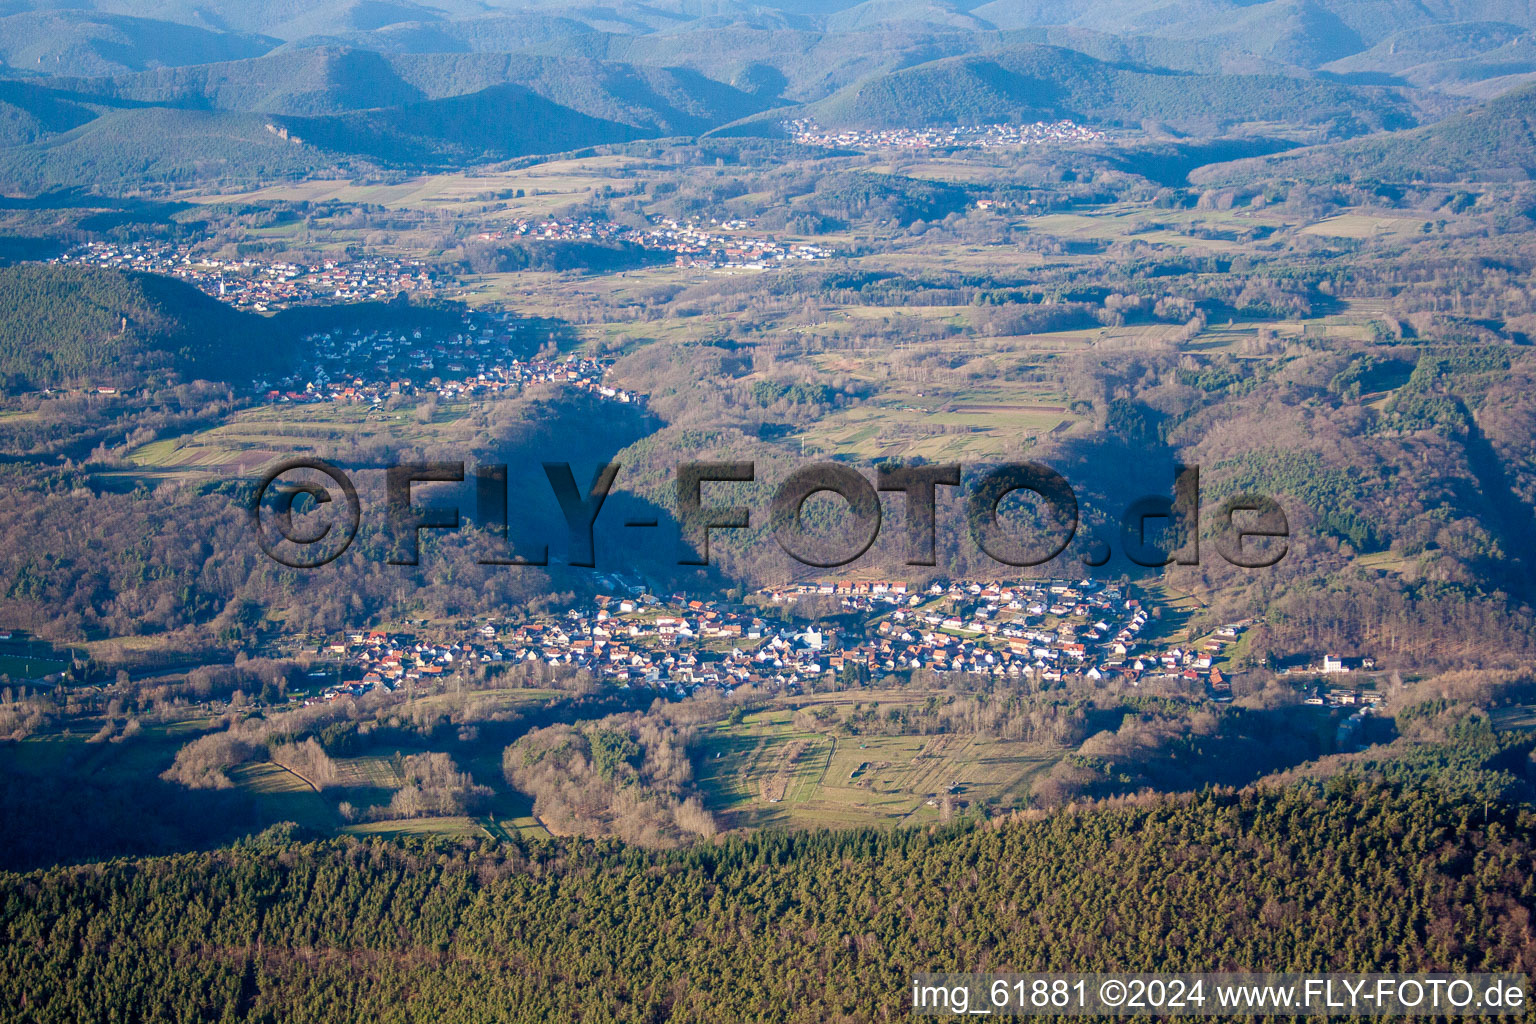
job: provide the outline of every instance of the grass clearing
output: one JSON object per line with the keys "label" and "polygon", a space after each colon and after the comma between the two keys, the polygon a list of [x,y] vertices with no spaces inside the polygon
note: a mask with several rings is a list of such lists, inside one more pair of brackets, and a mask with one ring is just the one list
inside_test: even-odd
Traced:
{"label": "grass clearing", "polygon": [[349,788],[362,788],[394,791],[402,787],[404,780],[394,757],[390,755],[365,755],[357,757],[335,759],[338,775],[338,786]]}
{"label": "grass clearing", "polygon": [[1350,212],[1324,219],[1300,229],[1300,234],[1314,236],[1353,239],[1358,240],[1400,238],[1409,237],[1421,233],[1425,218],[1421,216],[1406,216],[1398,214]]}
{"label": "grass clearing", "polygon": [[473,413],[481,401],[440,404],[429,423],[420,423],[413,408],[386,409],[363,403],[332,402],[301,405],[263,405],[241,410],[221,425],[145,444],[128,453],[137,469],[124,473],[102,473],[103,478],[126,477],[151,480],[253,475],[282,459],[314,454],[332,458],[379,444],[401,447],[424,445],[462,451],[478,440]]}
{"label": "grass clearing", "polygon": [[862,349],[827,352],[811,357],[811,361],[824,375],[849,377],[876,394],[876,398],[833,412],[784,440],[802,451],[869,459],[916,455],[931,459],[983,459],[1005,456],[1026,439],[1070,428],[1081,418],[1071,410],[1069,397],[1055,386],[1022,378],[1025,372],[1046,363],[1060,351],[1080,345],[1079,336],[1035,335],[934,343],[921,347],[926,359],[953,349],[947,360],[957,365],[952,370],[912,363],[902,351],[879,353]]}
{"label": "grass clearing", "polygon": [[1493,709],[1489,716],[1494,728],[1498,730],[1536,730],[1536,705],[1522,704]]}
{"label": "grass clearing", "polygon": [[230,769],[229,776],[236,785],[257,796],[268,813],[263,816],[273,820],[289,820],[316,830],[334,829],[340,822],[333,803],[297,775],[272,762],[263,762]]}
{"label": "grass clearing", "polygon": [[67,662],[11,655],[0,655],[0,675],[8,676],[12,680],[26,680],[43,678],[64,671],[70,667]]}
{"label": "grass clearing", "polygon": [[487,834],[488,830],[478,819],[466,816],[428,817],[362,823],[345,826],[340,831],[349,835],[391,837],[413,835],[456,837]]}
{"label": "grass clearing", "polygon": [[739,725],[717,725],[700,745],[695,774],[706,801],[727,827],[892,825],[937,820],[945,797],[966,804],[1024,806],[1034,777],[1054,764],[1063,752],[1038,743],[956,735],[853,736],[801,729],[794,724],[795,712],[803,707],[877,701],[883,707],[920,702],[927,693],[865,692],[786,700],[745,718]]}
{"label": "grass clearing", "polygon": [[[645,169],[647,160],[615,154],[537,163],[527,167],[491,173],[456,173],[417,175],[394,183],[369,184],[339,179],[320,179],[278,184],[259,189],[230,193],[185,196],[188,201],[201,204],[253,205],[274,202],[363,203],[397,209],[451,210],[471,206],[479,213],[507,219],[548,216],[606,185],[611,185],[618,172]],[[524,196],[500,195],[522,189]]]}

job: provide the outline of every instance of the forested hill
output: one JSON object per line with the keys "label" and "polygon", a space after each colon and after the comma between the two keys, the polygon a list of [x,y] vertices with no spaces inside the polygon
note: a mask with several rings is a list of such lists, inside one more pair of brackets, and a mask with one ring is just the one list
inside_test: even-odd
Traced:
{"label": "forested hill", "polygon": [[[1016,0],[956,3],[942,0],[774,0],[763,3],[697,4],[679,2],[586,6],[522,0],[455,0],[451,2],[328,0],[197,0],[6,0],[0,32],[16,38],[6,55],[9,64],[68,73],[211,60],[220,52],[257,53],[286,43],[291,48],[341,42],[385,51],[458,52],[473,49],[511,50],[550,41],[589,40],[600,36],[640,38],[685,37],[729,25],[766,32],[790,26],[845,34],[872,26],[940,35],[964,30],[1061,28],[1087,36],[1124,39],[1134,46],[1202,48],[1222,60],[1313,68],[1350,57],[1353,70],[1397,70],[1417,56],[1417,63],[1497,53],[1510,37],[1531,29],[1536,19],[1528,0],[1439,0],[1410,4],[1397,0]],[[1415,34],[1437,29],[1458,46],[1423,47]],[[1455,31],[1471,23],[1481,31]]]}
{"label": "forested hill", "polygon": [[1190,176],[1200,183],[1271,177],[1326,181],[1421,181],[1436,182],[1469,181],[1501,182],[1530,180],[1536,173],[1536,86],[1529,85],[1511,91],[1483,105],[1423,128],[1200,169]]}
{"label": "forested hill", "polygon": [[1069,118],[1090,122],[1136,125],[1148,120],[1186,128],[1210,128],[1252,121],[1279,121],[1296,125],[1328,126],[1343,136],[1412,124],[1407,108],[1397,97],[1332,83],[1280,76],[1187,74],[1101,62],[1076,51],[1032,44],[984,55],[947,58],[871,77],[814,105],[819,120],[831,126],[888,127],[916,124],[963,124]]}
{"label": "forested hill", "polygon": [[1535,825],[1530,812],[1443,801],[1431,789],[1397,793],[1344,782],[1058,815],[999,826],[881,832],[762,833],[663,855],[608,843],[503,844],[473,839],[447,843],[342,840],[294,847],[271,832],[235,850],[0,876],[0,1017],[12,1020],[519,1020],[861,1022],[905,1017],[911,972],[926,970],[1224,970],[1536,971],[1536,942],[1527,923],[1536,894]]}
{"label": "forested hill", "polygon": [[[1198,134],[1286,124],[1315,141],[1415,125],[1421,103],[1406,91],[1291,74],[1220,74],[1220,65],[1193,60],[1201,73],[1096,58],[1078,50],[1021,41],[1018,33],[943,34],[870,29],[848,34],[759,33],[723,29],[674,37],[581,35],[539,52],[396,53],[334,45],[285,48],[256,58],[98,75],[55,74],[0,82],[0,175],[14,193],[90,181],[103,189],[148,181],[235,184],[301,174],[377,171],[381,166],[437,169],[644,139],[698,135],[755,119],[774,124],[793,110],[837,127],[908,127],[1059,119]],[[1105,57],[1144,53],[1145,47],[1104,46]]]}
{"label": "forested hill", "polygon": [[242,380],[268,367],[281,357],[281,349],[267,319],[236,311],[189,285],[170,278],[92,268],[20,263],[0,270],[0,380],[9,390],[47,387],[162,382],[170,375],[183,379]]}
{"label": "forested hill", "polygon": [[140,181],[252,181],[350,166],[401,165],[434,168],[662,136],[693,135],[762,111],[772,102],[683,68],[652,68],[583,59],[493,54],[386,55],[336,48],[302,50],[254,59],[95,78],[54,77],[45,85],[0,80],[0,176],[14,193],[90,181],[101,187]]}
{"label": "forested hill", "polygon": [[7,5],[0,19],[0,57],[7,65],[49,73],[67,69],[73,73],[100,73],[170,64],[190,64],[254,57],[271,49],[278,41],[271,38],[112,13],[49,9],[12,13],[16,5]]}
{"label": "forested hill", "polygon": [[763,103],[732,87],[681,68],[648,67],[569,56],[556,57],[489,53],[383,54],[337,47],[283,52],[258,59],[151,71],[103,78],[55,78],[61,88],[108,103],[146,103],[179,108],[263,113],[270,115],[316,116],[365,110],[405,108],[422,102],[467,96],[512,84],[586,116],[615,121],[655,134],[694,132],[762,110]]}

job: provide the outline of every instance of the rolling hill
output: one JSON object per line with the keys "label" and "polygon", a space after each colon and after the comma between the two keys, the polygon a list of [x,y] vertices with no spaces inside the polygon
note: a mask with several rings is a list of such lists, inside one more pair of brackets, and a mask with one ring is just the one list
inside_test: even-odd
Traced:
{"label": "rolling hill", "polygon": [[250,58],[269,52],[279,40],[246,33],[219,31],[142,18],[68,10],[45,10],[0,17],[0,61],[19,70],[48,74],[75,75],[100,75],[163,66],[190,65]]}
{"label": "rolling hill", "polygon": [[1294,151],[1290,153],[1210,166],[1194,171],[1189,178],[1198,184],[1272,178],[1287,178],[1318,181],[1526,181],[1536,176],[1536,86],[1525,86],[1478,107],[1413,130]]}
{"label": "rolling hill", "polygon": [[588,59],[491,53],[387,54],[342,48],[297,49],[251,60],[183,68],[168,68],[98,79],[59,79],[59,85],[80,96],[107,102],[306,117],[395,108],[477,94],[496,87],[515,86],[588,117],[621,122],[650,135],[692,133],[757,112],[766,104],[752,95],[684,68],[662,68]]}
{"label": "rolling hill", "polygon": [[151,107],[109,110],[75,128],[22,145],[0,146],[0,176],[9,191],[35,193],[54,188],[73,188],[85,183],[108,192],[122,192],[149,180],[179,184],[247,183],[320,171],[335,165],[335,156],[275,135],[270,119],[257,115]]}
{"label": "rolling hill", "polygon": [[1528,30],[1536,26],[1536,12],[1526,0],[1426,0],[1410,4],[1389,0],[1131,0],[1108,5],[1094,0],[992,0],[971,8],[970,13],[1003,28],[1039,26],[1070,26],[1121,35],[1143,35],[1186,40],[1222,40],[1226,46],[1258,54],[1276,53],[1301,66],[1312,67],[1373,46],[1396,33],[1436,25],[1483,21],[1506,22]]}
{"label": "rolling hill", "polygon": [[907,24],[834,34],[802,29],[765,29],[735,25],[649,35],[598,33],[535,48],[539,53],[578,52],[590,58],[663,68],[692,68],[716,81],[739,85],[751,69],[769,68],[782,82],[769,91],[791,102],[807,102],[822,99],[841,88],[876,73],[996,47],[1001,42],[997,34],[935,29],[928,26]]}
{"label": "rolling hill", "polygon": [[1505,45],[1519,38],[1525,31],[1519,26],[1504,22],[1463,22],[1454,24],[1422,26],[1396,32],[1367,49],[1324,65],[1326,71],[1349,74],[1377,72],[1392,75],[1402,74],[1416,67],[1437,62],[1476,56]]}
{"label": "rolling hill", "polygon": [[684,67],[660,67],[649,64],[486,53],[457,55],[403,55],[389,58],[394,72],[429,98],[444,99],[505,85],[516,85],[588,116],[625,123],[648,135],[690,134],[758,112],[767,105],[763,99]]}
{"label": "rolling hill", "polygon": [[279,120],[292,136],[328,152],[363,156],[383,165],[442,167],[501,160],[531,154],[565,151],[601,144],[631,141],[647,134],[632,126],[598,118],[555,104],[522,86],[506,83],[465,96],[322,117],[286,117]]}
{"label": "rolling hill", "polygon": [[[244,56],[274,40],[294,46],[341,45],[384,52],[520,52],[554,46],[560,56],[585,52],[591,36],[668,37],[731,29],[763,32],[804,31],[846,40],[851,50],[876,42],[872,30],[923,31],[936,37],[1008,30],[1066,30],[1085,40],[1106,36],[1177,44],[1159,48],[1179,67],[1178,46],[1208,47],[1223,68],[1255,71],[1268,64],[1313,69],[1369,52],[1398,34],[1468,23],[1501,23],[1526,32],[1536,28],[1536,14],[1527,0],[1425,0],[1408,5],[1397,0],[1123,0],[1112,5],[1093,0],[783,0],[773,2],[653,0],[604,6],[579,6],[556,0],[271,0],[72,0],[67,12],[54,0],[5,0],[0,13],[33,19],[36,24],[69,22],[52,41],[18,30],[15,47],[34,70],[75,74],[160,65],[202,63]],[[684,63],[698,68],[722,55],[701,50]],[[1068,42],[1073,36],[1058,33],[1051,42]]]}
{"label": "rolling hill", "polygon": [[591,26],[574,18],[521,11],[517,16],[494,15],[450,21],[418,21],[397,23],[374,30],[308,36],[289,43],[288,47],[339,46],[367,49],[383,53],[437,53],[514,52],[586,35],[598,34]]}
{"label": "rolling hill", "polygon": [[168,278],[100,269],[38,264],[22,264],[0,269],[0,376],[13,388],[141,383],[147,379],[164,380],[168,374],[187,379],[242,380],[270,365],[282,352],[268,322],[259,316],[238,312],[182,282]]}
{"label": "rolling hill", "polygon": [[942,0],[864,0],[857,5],[830,15],[826,20],[827,30],[834,32],[844,32],[894,24],[915,24],[973,31],[986,31],[994,27],[991,23],[965,12],[956,5]]}
{"label": "rolling hill", "polygon": [[1383,0],[1133,0],[1111,6],[1082,0],[789,0],[773,5],[656,0],[601,9],[508,0],[338,0],[243,3],[227,0],[78,0],[62,11],[41,0],[0,0],[0,56],[19,64],[0,88],[0,169],[15,192],[95,180],[111,187],[153,174],[181,184],[388,166],[435,168],[646,138],[756,130],[798,105],[827,126],[885,126],[1055,119],[1201,135],[1274,136],[1281,122],[1291,143],[1399,130],[1536,75],[1535,15],[1528,0],[1426,0],[1409,8]]}
{"label": "rolling hill", "polygon": [[315,49],[267,56],[259,59],[207,64],[191,67],[155,69],[141,73],[100,78],[60,80],[59,85],[83,95],[111,101],[202,110],[215,110],[278,114],[314,115],[416,102],[427,98],[420,90],[401,80],[384,57],[367,51]]}
{"label": "rolling hill", "polygon": [[1076,3],[1015,3],[1010,0],[993,0],[971,11],[1003,28],[1013,28],[1061,25],[1124,36],[1158,38],[1215,46],[1225,55],[1243,53],[1299,67],[1312,67],[1366,48],[1357,31],[1326,6],[1310,0],[1274,0],[1253,4],[1192,0],[1170,3],[1126,3],[1107,5]]}
{"label": "rolling hill", "polygon": [[98,113],[89,107],[63,97],[51,90],[26,82],[0,81],[0,145],[14,145],[27,143],[76,128],[95,118]]}
{"label": "rolling hill", "polygon": [[1324,65],[1322,70],[1358,81],[1388,81],[1448,93],[1488,99],[1518,86],[1520,77],[1536,74],[1536,42],[1529,31],[1506,22],[1472,22],[1443,25],[1434,25],[1397,33],[1367,50]]}
{"label": "rolling hill", "polygon": [[831,126],[886,127],[917,123],[922,124],[1007,122],[1067,117],[1086,122],[1133,125],[1151,120],[1185,129],[1207,129],[1245,122],[1265,121],[1321,127],[1344,136],[1413,123],[1405,104],[1394,97],[1331,83],[1276,76],[1191,75],[1102,62],[1073,51],[1047,46],[1023,46],[993,54],[946,59],[880,75],[847,88],[812,107],[820,121]]}
{"label": "rolling hill", "polygon": [[435,168],[654,137],[698,134],[776,105],[772,88],[749,93],[685,68],[661,68],[587,59],[484,53],[386,55],[340,47],[290,50],[256,59],[88,78],[58,76],[0,83],[0,174],[13,190],[29,192],[88,181],[113,189],[149,178],[180,183],[234,182],[315,172],[343,163]]}
{"label": "rolling hill", "polygon": [[[441,0],[430,5],[402,0],[227,0],[82,0],[71,5],[79,10],[105,14],[127,15],[220,32],[252,33],[287,40],[315,34],[373,30],[408,21],[435,21],[447,16],[467,16],[485,11],[482,4]],[[56,3],[13,0],[0,8],[7,13],[56,8]]]}

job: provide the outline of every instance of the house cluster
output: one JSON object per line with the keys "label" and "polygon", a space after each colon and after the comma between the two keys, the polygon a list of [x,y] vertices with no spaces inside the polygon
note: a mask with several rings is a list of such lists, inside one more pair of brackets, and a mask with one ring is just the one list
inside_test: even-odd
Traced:
{"label": "house cluster", "polygon": [[876,624],[873,656],[864,659],[869,670],[885,672],[916,668],[1032,677],[1048,683],[1076,676],[1092,681],[1114,679],[1135,686],[1151,680],[1206,687],[1219,698],[1230,694],[1230,683],[1215,665],[1227,645],[1236,642],[1246,623],[1225,625],[1198,645],[1157,647],[1142,639],[1152,612],[1142,599],[1128,595],[1122,588],[1093,581],[1042,580],[1013,583],[958,581],[932,584],[917,593],[909,593],[905,584],[888,582],[849,582],[794,585],[765,592],[771,602],[794,601],[810,595],[836,598],[848,612],[889,610]]}
{"label": "house cluster", "polygon": [[826,649],[836,639],[824,630],[771,628],[762,618],[746,610],[725,610],[678,594],[666,600],[642,592],[629,597],[598,596],[592,605],[530,622],[499,624],[490,620],[459,639],[430,642],[406,634],[353,632],[323,648],[320,653],[339,663],[337,675],[354,681],[335,683],[318,698],[329,700],[345,694],[362,695],[377,686],[393,689],[425,679],[429,681],[455,669],[541,664],[560,669],[582,670],[617,687],[646,686],[681,697],[708,686],[727,692],[744,683],[790,686],[826,670]]}
{"label": "house cluster", "polygon": [[631,228],[610,221],[587,218],[551,218],[542,220],[518,219],[510,222],[505,229],[482,231],[475,238],[480,241],[495,241],[507,239],[538,241],[636,241],[640,233]]}
{"label": "house cluster", "polygon": [[308,269],[307,275],[299,280],[315,298],[343,301],[391,300],[401,292],[430,292],[436,285],[435,275],[423,261],[390,256],[371,255],[361,258],[344,261],[328,260]]}
{"label": "house cluster", "polygon": [[1283,675],[1296,674],[1329,676],[1334,675],[1345,675],[1357,672],[1371,672],[1377,668],[1373,657],[1354,657],[1346,658],[1326,653],[1322,655],[1321,663],[1312,662],[1302,665],[1293,665],[1282,668],[1279,673]]}
{"label": "house cluster", "polygon": [[709,226],[666,219],[646,234],[650,246],[675,252],[678,265],[691,267],[760,269],[795,261],[816,261],[830,258],[834,253],[829,247],[812,243],[787,243],[753,232],[751,222],[736,220],[713,222]]}
{"label": "house cluster", "polygon": [[391,691],[426,680],[433,681],[452,671],[458,664],[467,660],[465,646],[459,643],[419,641],[409,634],[370,631],[348,633],[345,638],[325,645],[318,653],[330,663],[321,662],[310,674],[310,678],[322,684],[318,695],[304,698],[304,705],[333,701],[344,696],[360,697],[379,688]]}
{"label": "house cluster", "polygon": [[642,230],[604,221],[588,219],[556,218],[545,220],[517,220],[503,230],[483,232],[476,237],[484,242],[505,239],[599,241],[620,241],[633,243],[647,249],[673,253],[678,266],[710,268],[763,268],[792,261],[811,261],[828,259],[835,253],[826,246],[808,243],[785,243],[755,232],[751,220],[712,220],[709,225],[665,219],[656,227]]}
{"label": "house cluster", "polygon": [[545,384],[589,392],[599,399],[640,405],[643,396],[606,382],[606,365],[591,359],[572,356],[558,359],[513,354],[537,348],[536,326],[506,313],[471,311],[455,331],[441,332],[419,329],[355,329],[314,334],[305,339],[310,348],[302,371],[281,379],[252,381],[253,392],[275,403],[337,401],[379,403],[393,396],[431,394],[450,400],[476,396],[515,393],[531,385]]}
{"label": "house cluster", "polygon": [[978,210],[1003,212],[1012,211],[1027,213],[1035,213],[1039,207],[1039,202],[1036,198],[1018,199],[1009,199],[988,197],[977,200],[974,205]]}
{"label": "house cluster", "polygon": [[178,244],[150,241],[129,243],[88,242],[55,258],[54,262],[160,274],[179,278],[236,307],[264,311],[307,302],[389,300],[401,292],[428,292],[436,286],[434,274],[422,261],[377,255],[351,260],[327,260],[315,265],[244,258],[227,260],[195,253],[189,246]]}
{"label": "house cluster", "polygon": [[1366,708],[1378,707],[1385,703],[1385,695],[1373,690],[1334,688],[1319,684],[1305,689],[1304,702],[1309,705],[1337,708],[1353,707]]}
{"label": "house cluster", "polygon": [[953,149],[1015,147],[1027,145],[1100,142],[1108,138],[1108,133],[1067,120],[1021,124],[997,124],[920,128],[913,127],[829,130],[808,119],[794,119],[782,124],[794,142],[822,147],[863,150],[876,149]]}
{"label": "house cluster", "polygon": [[[757,602],[738,606],[690,599],[685,595],[655,596],[636,586],[620,596],[599,596],[591,604],[529,622],[480,624],[468,635],[436,642],[381,632],[348,634],[322,650],[350,668],[351,687],[393,686],[465,666],[537,664],[582,671],[618,687],[645,686],[683,696],[708,687],[728,693],[740,684],[789,689],[829,673],[874,678],[921,669],[1031,679],[1037,682],[1112,680],[1137,685],[1152,679],[1174,679],[1186,688],[1207,686],[1218,699],[1225,682],[1210,651],[1160,647],[1140,640],[1151,614],[1144,602],[1119,588],[1086,581],[1043,581],[1020,583],[951,582],[913,590],[902,582],[854,582],[794,585],[760,591]],[[763,612],[772,605],[797,601],[812,595],[835,597],[851,618],[839,617],[839,627],[793,625]],[[332,695],[347,691],[339,682]]]}

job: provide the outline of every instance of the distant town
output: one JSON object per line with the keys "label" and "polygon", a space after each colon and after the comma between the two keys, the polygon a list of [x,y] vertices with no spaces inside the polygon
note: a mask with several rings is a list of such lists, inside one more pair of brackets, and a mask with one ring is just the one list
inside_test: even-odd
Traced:
{"label": "distant town", "polygon": [[131,243],[89,242],[58,256],[51,262],[160,274],[185,281],[239,308],[261,312],[316,301],[354,302],[392,299],[401,292],[430,293],[437,288],[437,277],[424,261],[379,255],[350,260],[327,260],[314,264],[249,259],[223,259],[199,254],[187,245],[148,241]]}
{"label": "distant town", "polygon": [[1020,124],[996,124],[919,128],[911,127],[876,129],[826,129],[810,119],[796,119],[783,122],[783,126],[796,143],[822,147],[856,149],[955,149],[1012,147],[1028,145],[1101,142],[1108,138],[1108,132],[1086,127],[1069,120]]}
{"label": "distant town", "polygon": [[531,385],[546,384],[588,392],[598,399],[637,405],[643,404],[643,395],[605,383],[607,365],[594,359],[571,356],[560,358],[522,355],[537,346],[533,323],[509,312],[467,311],[458,330],[355,329],[316,333],[303,339],[309,349],[301,359],[301,370],[282,378],[253,380],[251,387],[257,396],[273,403],[311,403],[327,401],[380,403],[392,397],[433,394],[447,400],[516,393]]}
{"label": "distant town", "polygon": [[555,218],[542,220],[518,220],[506,229],[483,232],[476,237],[484,241],[507,239],[628,242],[650,250],[672,252],[678,265],[695,268],[762,268],[791,261],[814,261],[827,259],[834,255],[833,249],[820,244],[784,242],[755,231],[755,221],[731,219],[704,224],[663,218],[656,227],[643,230],[588,218]]}
{"label": "distant town", "polygon": [[[201,253],[189,244],[151,241],[125,243],[94,241],[77,246],[48,261],[63,265],[81,265],[172,276],[240,309],[265,312],[309,303],[387,301],[401,293],[433,295],[449,284],[424,260],[381,255],[307,263],[246,257],[227,259]],[[665,219],[647,230],[586,218],[556,218],[542,220],[517,220],[507,227],[477,233],[476,240],[601,241],[629,243],[650,251],[670,253],[678,266],[697,269],[762,269],[791,262],[820,261],[836,255],[833,249],[822,244],[781,241],[754,230],[753,220],[712,221],[709,225]]]}

